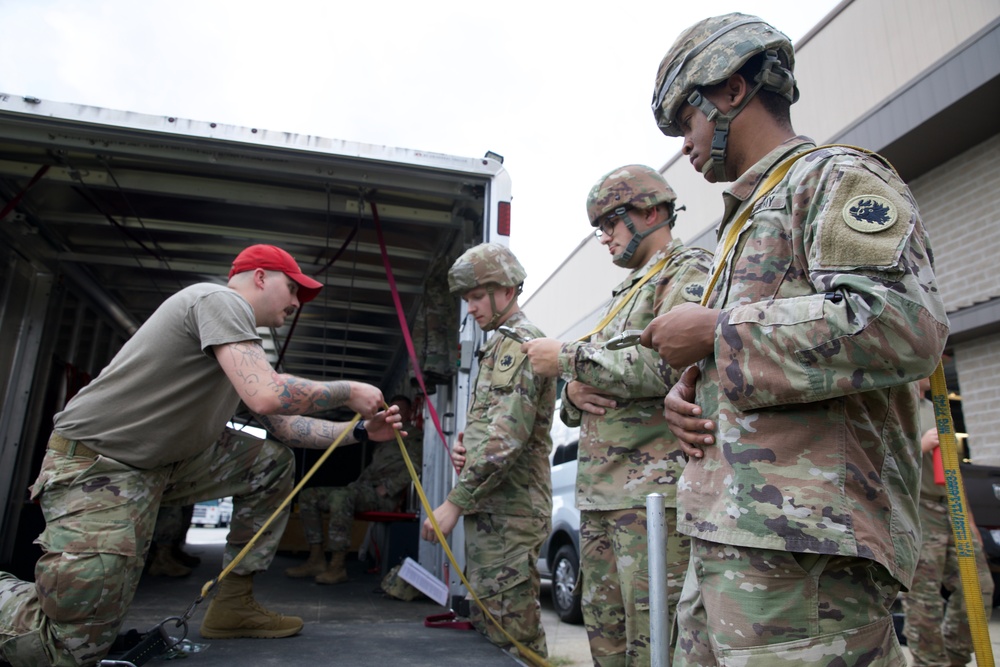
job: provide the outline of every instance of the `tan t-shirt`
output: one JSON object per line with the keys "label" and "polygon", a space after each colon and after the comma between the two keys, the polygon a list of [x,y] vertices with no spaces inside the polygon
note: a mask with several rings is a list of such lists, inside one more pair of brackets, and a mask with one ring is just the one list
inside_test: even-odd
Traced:
{"label": "tan t-shirt", "polygon": [[146,469],[185,459],[204,450],[217,439],[239,404],[239,396],[216,360],[212,346],[244,341],[259,341],[252,307],[241,295],[225,286],[200,282],[168,298],[139,329],[95,380],[81,390],[54,419],[54,430],[67,439],[81,441],[96,452],[135,467]]}

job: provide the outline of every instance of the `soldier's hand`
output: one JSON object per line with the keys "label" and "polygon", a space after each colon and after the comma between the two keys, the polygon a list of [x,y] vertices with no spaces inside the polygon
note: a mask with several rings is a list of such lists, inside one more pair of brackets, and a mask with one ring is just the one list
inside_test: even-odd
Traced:
{"label": "soldier's hand", "polygon": [[692,303],[684,303],[653,319],[641,334],[640,342],[643,346],[654,349],[673,368],[680,369],[695,363],[714,353],[715,331],[720,311]]}
{"label": "soldier's hand", "polygon": [[[446,500],[439,507],[434,510],[434,517],[443,536],[447,537],[454,528],[461,515],[461,508],[450,501]],[[421,532],[422,539],[434,543],[438,541],[431,522],[429,518],[424,521]]]}
{"label": "soldier's hand", "polygon": [[677,438],[684,453],[690,457],[699,458],[703,456],[702,447],[715,443],[713,435],[715,428],[714,422],[702,418],[700,407],[693,402],[695,398],[695,386],[700,373],[696,365],[685,369],[678,381],[673,385],[664,400],[664,414],[670,430]]}
{"label": "soldier's hand", "polygon": [[550,338],[538,338],[526,342],[521,345],[521,352],[527,355],[534,373],[544,377],[556,377],[558,373],[558,356],[562,346],[560,341]]}
{"label": "soldier's hand", "polygon": [[567,395],[571,403],[580,410],[596,415],[605,415],[607,408],[615,408],[617,404],[615,400],[592,386],[579,381],[573,380],[567,386]]}
{"label": "soldier's hand", "polygon": [[400,431],[400,434],[405,437],[408,433],[401,431],[402,425],[402,419],[398,405],[392,405],[387,409],[377,413],[373,418],[365,421],[364,427],[368,434],[369,439],[376,442],[394,440],[396,431]]}
{"label": "soldier's hand", "polygon": [[346,404],[353,411],[361,414],[362,418],[369,419],[375,416],[385,403],[382,392],[376,387],[365,383],[350,381],[349,384],[351,392]]}
{"label": "soldier's hand", "polygon": [[932,450],[936,447],[940,445],[939,434],[936,428],[931,428],[924,432],[921,438],[921,452],[926,453]]}
{"label": "soldier's hand", "polygon": [[464,446],[464,432],[458,432],[457,439],[453,447],[450,455],[454,467],[459,474],[464,468],[466,461],[466,449]]}

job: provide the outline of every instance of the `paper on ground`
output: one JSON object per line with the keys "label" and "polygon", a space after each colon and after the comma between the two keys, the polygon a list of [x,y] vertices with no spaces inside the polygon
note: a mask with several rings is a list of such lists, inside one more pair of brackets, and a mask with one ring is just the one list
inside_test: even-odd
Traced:
{"label": "paper on ground", "polygon": [[406,557],[398,574],[405,581],[442,606],[447,606],[448,596],[448,586],[435,577],[418,563],[410,558]]}

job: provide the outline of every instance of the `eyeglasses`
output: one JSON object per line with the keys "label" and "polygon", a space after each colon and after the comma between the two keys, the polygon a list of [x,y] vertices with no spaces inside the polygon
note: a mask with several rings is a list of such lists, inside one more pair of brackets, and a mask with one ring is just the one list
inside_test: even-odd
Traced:
{"label": "eyeglasses", "polygon": [[617,224],[621,220],[621,216],[625,213],[628,207],[619,207],[599,221],[597,227],[594,231],[595,237],[600,241],[604,236],[611,237]]}

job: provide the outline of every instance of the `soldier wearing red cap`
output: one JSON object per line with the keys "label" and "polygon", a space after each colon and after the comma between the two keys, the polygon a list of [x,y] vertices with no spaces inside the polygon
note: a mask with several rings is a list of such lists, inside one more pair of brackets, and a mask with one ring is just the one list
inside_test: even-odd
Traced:
{"label": "soldier wearing red cap", "polygon": [[[291,446],[324,447],[347,426],[299,416],[344,405],[372,420],[364,427],[373,439],[388,439],[399,420],[398,407],[375,416],[384,399],[375,386],[347,381],[318,382],[276,372],[267,360],[256,328],[281,326],[296,309],[316,296],[323,284],[303,274],[290,254],[272,245],[253,245],[235,259],[227,285],[199,282],[166,299],[92,383],[80,391],[54,419],[54,428],[32,495],[41,505],[47,524],[38,541],[45,552],[36,566],[35,582],[24,582],[0,572],[0,654],[13,665],[92,665],[106,655],[126,614],[139,580],[160,503],[182,505],[225,496],[234,497],[234,514],[224,558],[227,565],[252,538],[255,527],[273,512],[294,485],[293,456],[287,447],[225,429],[241,400],[275,436]],[[202,622],[201,633],[208,638],[285,637],[301,631],[302,620],[268,611],[253,599],[252,576],[269,567],[287,519],[286,511],[223,581]]]}

